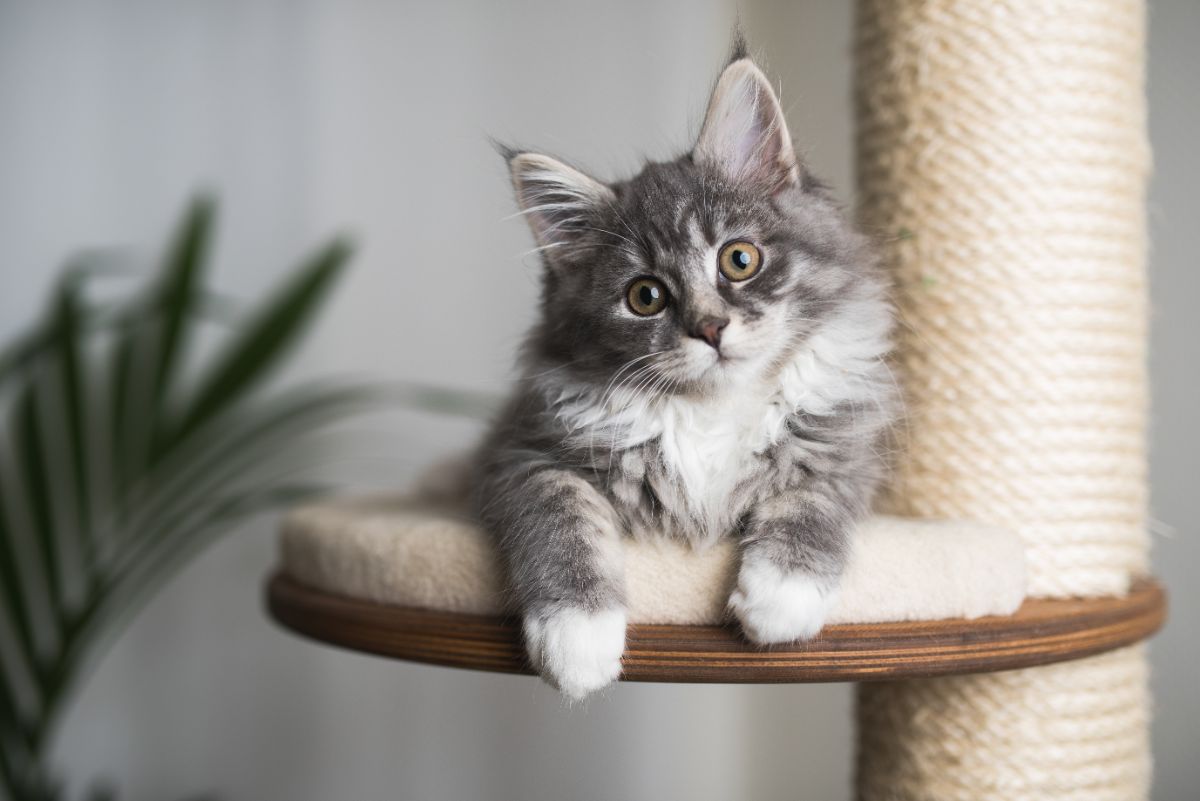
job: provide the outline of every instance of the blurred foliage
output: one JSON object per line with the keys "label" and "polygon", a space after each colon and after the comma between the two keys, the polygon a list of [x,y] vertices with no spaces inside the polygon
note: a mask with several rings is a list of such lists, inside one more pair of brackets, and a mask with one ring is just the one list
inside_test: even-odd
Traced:
{"label": "blurred foliage", "polygon": [[[212,242],[214,203],[201,197],[189,207],[155,274],[127,298],[105,304],[91,300],[86,287],[104,265],[85,260],[64,273],[39,321],[0,356],[0,793],[15,801],[62,799],[63,789],[47,764],[48,741],[84,669],[153,591],[205,545],[251,513],[313,494],[322,487],[294,481],[299,453],[314,431],[378,400],[366,387],[313,383],[285,390],[262,391],[261,382],[282,362],[316,313],[347,261],[349,246],[339,239],[317,250],[270,296],[230,326],[226,305],[204,286],[207,258]],[[214,349],[196,347],[202,324],[217,319],[224,333]],[[438,401],[438,391],[409,388],[408,402]],[[97,788],[96,797],[112,797],[108,790]],[[192,368],[201,350],[209,356]]]}

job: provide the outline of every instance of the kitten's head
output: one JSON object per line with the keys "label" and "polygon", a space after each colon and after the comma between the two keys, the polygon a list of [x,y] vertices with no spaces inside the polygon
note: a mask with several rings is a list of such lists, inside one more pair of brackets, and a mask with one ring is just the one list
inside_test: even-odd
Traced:
{"label": "kitten's head", "polygon": [[640,387],[653,392],[713,392],[770,375],[837,304],[866,262],[863,245],[822,187],[797,161],[780,105],[766,77],[747,57],[737,57],[723,72],[712,95],[701,132],[692,151],[671,162],[649,164],[630,180],[606,184],[549,156],[526,152],[508,154],[518,201],[532,228],[545,266],[541,322],[530,343],[536,362],[563,364],[578,377],[599,383]]}

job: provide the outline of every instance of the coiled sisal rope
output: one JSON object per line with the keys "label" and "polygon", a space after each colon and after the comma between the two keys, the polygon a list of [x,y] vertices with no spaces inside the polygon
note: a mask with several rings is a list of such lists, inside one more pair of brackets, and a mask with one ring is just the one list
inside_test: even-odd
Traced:
{"label": "coiled sisal rope", "polygon": [[[886,242],[896,284],[902,332],[896,370],[908,398],[909,420],[886,510],[905,515],[975,519],[1003,524],[1019,532],[1027,545],[1031,595],[1052,596],[1119,594],[1146,565],[1145,186],[1149,158],[1145,132],[1143,0],[859,0],[856,33],[859,192],[863,224]],[[948,799],[974,800],[1145,799],[1149,781],[1145,652],[1136,647],[1074,663],[1002,674],[862,686],[859,697],[859,795],[862,801]]]}

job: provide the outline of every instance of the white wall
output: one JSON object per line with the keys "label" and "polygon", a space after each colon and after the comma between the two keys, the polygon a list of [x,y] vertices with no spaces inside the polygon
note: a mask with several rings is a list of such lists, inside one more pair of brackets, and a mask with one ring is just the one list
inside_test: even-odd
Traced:
{"label": "white wall", "polygon": [[[239,295],[259,291],[305,248],[337,229],[356,231],[362,248],[303,359],[303,372],[355,372],[500,390],[516,343],[532,314],[536,267],[521,255],[532,244],[513,210],[502,165],[486,136],[559,151],[608,176],[633,169],[642,155],[663,155],[688,143],[723,55],[733,12],[718,0],[642,2],[274,2],[250,3],[3,4],[0,13],[0,340],[18,330],[68,252],[81,244],[157,244],[193,188],[212,186],[223,200],[217,283]],[[59,738],[58,757],[77,780],[110,775],[132,800],[175,798],[208,789],[227,799],[329,799],[783,798],[848,799],[851,749],[849,688],[621,685],[581,709],[567,709],[537,681],[393,663],[302,642],[264,620],[259,585],[272,560],[271,522],[259,520],[208,553],[154,602],[97,668]],[[1185,798],[1197,782],[1195,666],[1196,591],[1185,574],[1196,569],[1197,386],[1196,228],[1190,204],[1198,177],[1194,155],[1197,5],[1183,0],[1155,3],[1151,97],[1159,176],[1155,189],[1156,398],[1155,504],[1178,537],[1159,548],[1161,570],[1175,581],[1175,624],[1155,648],[1159,698],[1159,799]],[[781,80],[793,131],[820,170],[845,191],[850,187],[849,4],[830,0],[779,11],[773,25],[752,11],[748,25]],[[471,424],[400,414],[359,424],[330,462],[355,483],[384,486],[404,481],[416,466],[475,437]]]}
{"label": "white wall", "polygon": [[1152,682],[1155,694],[1153,739],[1157,800],[1194,799],[1200,791],[1200,692],[1196,687],[1200,667],[1200,586],[1195,578],[1200,566],[1200,382],[1200,231],[1197,201],[1200,184],[1200,154],[1197,150],[1200,113],[1200,5],[1195,0],[1163,0],[1151,3],[1149,72],[1150,130],[1156,168],[1150,191],[1152,336],[1151,345],[1152,414],[1150,475],[1152,512],[1155,518],[1154,566],[1171,591],[1169,627],[1152,642]]}

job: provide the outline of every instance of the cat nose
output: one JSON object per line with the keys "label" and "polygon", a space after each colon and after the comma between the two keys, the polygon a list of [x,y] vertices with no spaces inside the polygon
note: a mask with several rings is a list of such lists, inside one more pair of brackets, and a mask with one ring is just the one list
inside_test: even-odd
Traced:
{"label": "cat nose", "polygon": [[729,318],[706,317],[698,321],[688,333],[690,337],[702,339],[715,349],[719,349],[722,332],[729,323]]}

